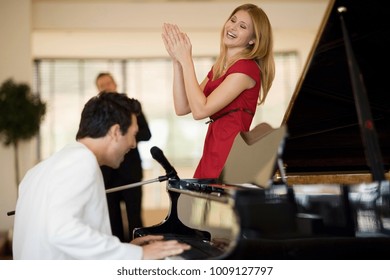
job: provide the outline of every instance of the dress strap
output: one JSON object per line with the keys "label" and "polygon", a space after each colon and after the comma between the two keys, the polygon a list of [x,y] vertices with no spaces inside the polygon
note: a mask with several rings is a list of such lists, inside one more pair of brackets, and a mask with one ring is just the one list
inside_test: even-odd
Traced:
{"label": "dress strap", "polygon": [[205,123],[207,124],[211,123],[217,120],[218,119],[223,117],[231,113],[237,112],[238,111],[242,111],[247,113],[251,115],[255,115],[254,114],[251,110],[244,108],[235,108],[221,114],[215,117],[209,117],[209,120]]}

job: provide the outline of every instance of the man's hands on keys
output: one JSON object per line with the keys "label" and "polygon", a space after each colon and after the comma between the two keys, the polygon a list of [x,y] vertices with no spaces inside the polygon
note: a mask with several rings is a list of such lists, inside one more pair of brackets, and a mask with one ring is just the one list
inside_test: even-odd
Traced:
{"label": "man's hands on keys", "polygon": [[143,259],[146,260],[157,259],[161,259],[172,256],[181,254],[183,251],[188,250],[192,247],[187,244],[178,242],[177,240],[170,240],[166,241],[162,235],[148,235],[146,236],[138,237],[131,241],[132,244],[138,245],[143,247]]}

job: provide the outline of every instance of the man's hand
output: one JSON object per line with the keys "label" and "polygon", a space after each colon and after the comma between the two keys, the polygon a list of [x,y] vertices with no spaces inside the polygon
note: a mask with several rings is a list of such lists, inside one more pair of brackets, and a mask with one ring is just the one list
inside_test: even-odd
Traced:
{"label": "man's hand", "polygon": [[186,250],[188,250],[192,247],[189,244],[180,243],[176,240],[172,240],[164,241],[163,236],[159,235],[148,235],[141,237],[136,238],[130,243],[144,247],[143,248],[143,259],[146,260],[158,259],[162,259],[166,257],[180,254]]}

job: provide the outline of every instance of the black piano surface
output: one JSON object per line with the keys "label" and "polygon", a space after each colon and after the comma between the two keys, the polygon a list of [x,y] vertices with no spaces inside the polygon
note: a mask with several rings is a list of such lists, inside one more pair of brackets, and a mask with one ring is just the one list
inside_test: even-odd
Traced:
{"label": "black piano surface", "polygon": [[[154,226],[135,229],[133,233],[135,237],[152,234],[164,235],[166,239],[174,239],[190,244],[192,249],[169,259],[299,259],[313,259],[317,260],[332,259],[390,259],[390,187],[389,182],[349,186],[333,185],[322,186],[325,190],[319,190],[319,186],[297,186],[293,187],[276,183],[267,189],[256,187],[225,185],[211,179],[170,179],[166,187],[171,200],[171,208],[165,220]],[[313,188],[312,192],[302,192],[302,188]]]}
{"label": "black piano surface", "polygon": [[[219,249],[208,252],[189,252],[181,257],[185,259],[295,259],[299,260],[390,259],[390,182],[386,180],[349,184],[328,182],[299,184],[289,184],[288,180],[276,181],[268,188],[254,188],[226,185],[213,179],[200,181],[193,179],[181,180],[177,178],[168,181],[167,190],[171,199],[171,208],[167,218],[158,225],[134,230],[134,237],[149,234],[164,234],[167,238],[190,239],[205,246]],[[283,121],[287,125],[288,133],[282,158],[286,166],[287,179],[291,174],[331,174],[370,173],[361,134],[350,78],[348,63],[340,21],[337,9],[343,5],[347,10],[344,16],[355,54],[367,91],[369,104],[378,138],[384,169],[388,175],[390,164],[390,91],[387,68],[390,64],[390,13],[379,0],[336,0],[330,2],[322,24],[301,78],[298,83]]]}
{"label": "black piano surface", "polygon": [[291,174],[300,173],[315,173],[370,172],[365,156],[358,119],[348,66],[348,63],[339,15],[337,9],[342,6],[346,7],[347,11],[344,15],[346,25],[349,32],[352,47],[364,81],[375,126],[377,132],[385,170],[389,172],[390,162],[390,88],[388,84],[388,67],[390,63],[390,10],[383,7],[383,2],[376,0],[338,0],[331,1],[302,75],[298,83],[282,123],[287,124],[289,136],[286,143],[283,159],[286,166],[286,172]]}

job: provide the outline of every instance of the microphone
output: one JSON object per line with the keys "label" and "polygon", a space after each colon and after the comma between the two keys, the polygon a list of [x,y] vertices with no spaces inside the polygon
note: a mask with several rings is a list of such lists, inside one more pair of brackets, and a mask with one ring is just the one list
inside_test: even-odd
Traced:
{"label": "microphone", "polygon": [[175,179],[179,179],[179,176],[178,178],[177,173],[173,166],[171,165],[163,153],[162,150],[155,146],[153,146],[150,150],[150,152],[153,158],[158,162],[159,162],[166,172],[167,176],[170,178]]}

